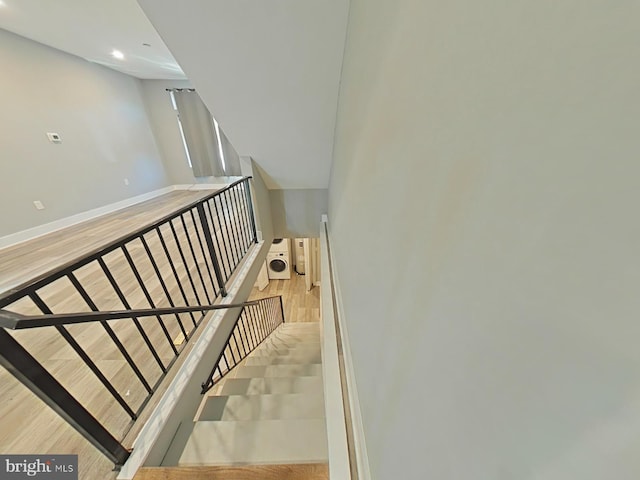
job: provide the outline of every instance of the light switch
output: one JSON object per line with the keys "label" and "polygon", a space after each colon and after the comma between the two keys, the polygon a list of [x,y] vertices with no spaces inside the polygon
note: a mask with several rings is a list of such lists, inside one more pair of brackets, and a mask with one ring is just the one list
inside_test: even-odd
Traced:
{"label": "light switch", "polygon": [[57,144],[62,143],[62,139],[59,133],[47,132],[47,136],[50,142],[55,143]]}
{"label": "light switch", "polygon": [[45,209],[45,208],[42,202],[38,200],[37,200],[33,202],[33,203],[36,209],[41,210]]}

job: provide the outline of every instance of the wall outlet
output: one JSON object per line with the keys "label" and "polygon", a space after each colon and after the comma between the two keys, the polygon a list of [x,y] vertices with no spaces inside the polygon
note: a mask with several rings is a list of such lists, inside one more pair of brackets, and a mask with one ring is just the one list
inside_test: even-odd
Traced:
{"label": "wall outlet", "polygon": [[129,181],[128,178],[124,178],[124,185],[128,186],[129,185]]}
{"label": "wall outlet", "polygon": [[41,210],[45,209],[45,207],[41,201],[37,200],[33,202],[34,205],[37,210]]}
{"label": "wall outlet", "polygon": [[62,139],[59,133],[47,132],[47,136],[50,142],[53,143],[59,144],[62,143]]}

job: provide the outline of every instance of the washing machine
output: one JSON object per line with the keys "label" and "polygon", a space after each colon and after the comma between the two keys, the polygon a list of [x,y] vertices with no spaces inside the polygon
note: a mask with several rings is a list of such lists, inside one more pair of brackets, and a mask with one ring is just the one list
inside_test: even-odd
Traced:
{"label": "washing machine", "polygon": [[266,259],[267,271],[269,279],[291,279],[291,264],[289,254],[284,252],[269,252]]}
{"label": "washing machine", "polygon": [[286,238],[275,238],[272,242],[270,249],[270,253],[277,253],[281,252],[288,255],[290,250],[289,243],[290,245],[290,239]]}

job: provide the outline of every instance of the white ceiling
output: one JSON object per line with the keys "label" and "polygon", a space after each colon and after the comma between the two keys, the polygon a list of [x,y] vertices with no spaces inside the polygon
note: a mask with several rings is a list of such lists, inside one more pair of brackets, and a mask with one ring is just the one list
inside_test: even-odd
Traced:
{"label": "white ceiling", "polygon": [[[184,74],[171,54],[135,0],[0,0],[0,28],[7,30],[28,38],[139,78],[148,79],[185,79]],[[125,56],[124,60],[118,60],[112,57],[111,52],[115,49],[122,51]],[[151,46],[143,46],[144,42]]]}
{"label": "white ceiling", "polygon": [[[346,33],[349,0],[139,0],[142,10],[135,0],[0,0],[0,27],[28,38],[139,78],[148,79],[186,79],[183,69],[240,154],[252,156],[265,171],[268,188],[328,188],[342,59]],[[118,60],[110,55],[114,49],[122,51],[126,59]]]}
{"label": "white ceiling", "polygon": [[140,4],[239,153],[252,156],[266,173],[269,188],[327,188],[331,166],[334,131],[343,53],[346,33],[349,0],[139,0]]}

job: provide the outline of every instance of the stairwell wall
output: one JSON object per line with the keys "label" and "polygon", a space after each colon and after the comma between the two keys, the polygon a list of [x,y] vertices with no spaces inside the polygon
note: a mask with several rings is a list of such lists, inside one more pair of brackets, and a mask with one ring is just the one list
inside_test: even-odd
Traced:
{"label": "stairwell wall", "polygon": [[632,479],[640,475],[637,453],[640,436],[640,358],[639,339],[640,223],[637,218],[640,141],[635,130],[640,122],[638,5],[631,2],[577,1],[414,1],[352,0],[341,88],[334,159],[329,196],[330,235],[350,341],[373,479],[417,478],[497,480],[517,478],[594,480],[603,478]]}

